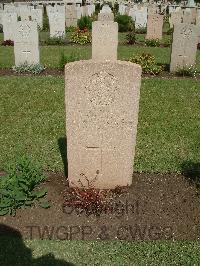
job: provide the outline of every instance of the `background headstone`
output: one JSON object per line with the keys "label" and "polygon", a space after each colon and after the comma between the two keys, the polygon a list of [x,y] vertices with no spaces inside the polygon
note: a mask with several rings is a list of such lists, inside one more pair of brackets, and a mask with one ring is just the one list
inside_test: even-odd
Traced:
{"label": "background headstone", "polygon": [[67,27],[73,26],[74,27],[78,26],[77,25],[77,10],[75,5],[67,5],[66,8],[66,17],[65,22]]}
{"label": "background headstone", "polygon": [[14,38],[15,33],[14,28],[17,22],[17,16],[16,12],[8,11],[4,11],[2,17],[3,30],[4,36],[4,41],[7,40],[12,40],[13,42]]}
{"label": "background headstone", "polygon": [[49,10],[49,17],[50,33],[50,37],[64,37],[65,35],[65,7],[63,6],[56,6],[58,7],[54,7]]}
{"label": "background headstone", "polygon": [[117,60],[117,56],[118,38],[118,25],[116,22],[110,21],[96,21],[92,23],[92,59],[97,61],[112,60]]}
{"label": "background headstone", "polygon": [[195,65],[196,57],[197,46],[198,42],[199,30],[198,26],[190,24],[181,23],[174,26],[173,41],[172,46],[171,59],[170,68],[170,72],[174,72],[179,69],[181,69],[185,67],[188,68]]}
{"label": "background headstone", "polygon": [[39,63],[39,56],[38,37],[37,22],[28,21],[22,22],[20,21],[16,23],[15,28],[14,46],[15,62],[15,66],[25,63],[31,64],[35,64]]}
{"label": "background headstone", "polygon": [[163,20],[163,15],[153,14],[155,15],[148,15],[147,28],[147,34],[146,39],[162,39]]}

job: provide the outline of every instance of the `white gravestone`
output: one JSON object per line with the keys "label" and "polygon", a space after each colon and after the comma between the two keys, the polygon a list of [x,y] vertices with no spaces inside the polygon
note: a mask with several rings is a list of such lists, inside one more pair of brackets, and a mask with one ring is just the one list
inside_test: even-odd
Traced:
{"label": "white gravestone", "polygon": [[50,37],[64,37],[65,35],[65,7],[63,6],[58,6],[56,7],[54,9],[54,7],[49,10],[49,17],[50,33]]}
{"label": "white gravestone", "polygon": [[15,33],[14,31],[14,28],[17,22],[17,16],[16,12],[12,12],[4,11],[2,17],[3,30],[4,36],[4,41],[7,40],[12,40],[13,42]]}
{"label": "white gravestone", "polygon": [[171,55],[170,72],[175,72],[176,70],[181,69],[185,67],[188,68],[195,65],[196,57],[197,46],[198,42],[199,30],[198,26],[196,25],[182,23],[174,26],[173,39]]}
{"label": "white gravestone", "polygon": [[16,23],[15,28],[14,48],[15,60],[15,66],[25,63],[31,64],[35,64],[39,63],[39,55],[38,38],[38,34],[37,23],[35,22],[30,21],[22,22],[20,21]]}

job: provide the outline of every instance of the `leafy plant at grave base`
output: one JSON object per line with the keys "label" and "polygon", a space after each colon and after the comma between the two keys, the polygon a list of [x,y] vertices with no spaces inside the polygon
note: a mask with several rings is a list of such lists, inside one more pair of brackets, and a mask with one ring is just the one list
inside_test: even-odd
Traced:
{"label": "leafy plant at grave base", "polygon": [[66,34],[68,32],[72,32],[76,31],[77,27],[71,26],[67,27],[65,29]]}
{"label": "leafy plant at grave base", "polygon": [[131,58],[130,59],[129,61],[133,63],[139,64],[142,68],[142,73],[148,74],[157,75],[163,70],[162,66],[157,65],[156,62],[155,57],[152,55],[148,53],[143,53],[140,55],[136,55]]}
{"label": "leafy plant at grave base", "polygon": [[45,175],[44,177],[41,167],[37,163],[33,163],[29,157],[25,156],[17,160],[15,164],[9,165],[7,171],[7,175],[1,177],[0,182],[0,216],[7,215],[7,214],[11,215],[15,215],[17,209],[30,207],[37,201],[39,202],[41,198],[42,198],[46,195],[47,191],[46,189],[42,190],[38,190],[37,186],[45,180]]}
{"label": "leafy plant at grave base", "polygon": [[83,174],[83,173],[79,175],[86,180],[88,186],[84,186],[80,179],[79,180],[80,187],[75,186],[71,188],[69,188],[67,192],[64,197],[65,197],[65,201],[63,204],[63,208],[69,207],[75,209],[77,213],[81,214],[81,213],[85,212],[86,215],[90,215],[93,214],[97,216],[99,216],[103,211],[107,212],[111,212],[112,210],[111,202],[115,197],[120,195],[125,192],[126,192],[126,188],[124,187],[117,187],[114,189],[100,189],[94,188],[94,183],[97,179],[97,176],[93,179],[90,182],[87,177]]}
{"label": "leafy plant at grave base", "polygon": [[131,31],[133,26],[132,27],[133,22],[132,18],[130,16],[126,15],[122,15],[118,14],[117,16],[116,14],[115,21],[116,23],[117,21],[118,25],[119,32],[126,32]]}
{"label": "leafy plant at grave base", "polygon": [[4,46],[14,46],[14,41],[10,40],[6,40],[2,42],[1,45]]}
{"label": "leafy plant at grave base", "polygon": [[62,71],[63,70],[66,64],[70,62],[78,61],[80,60],[80,56],[77,52],[73,52],[70,54],[65,55],[63,51],[62,52],[60,55],[59,66],[59,67]]}
{"label": "leafy plant at grave base", "polygon": [[138,28],[134,31],[138,34],[146,34],[147,30],[146,26],[145,28]]}
{"label": "leafy plant at grave base", "polygon": [[90,30],[92,29],[92,19],[88,16],[82,16],[79,20],[78,18],[77,24],[80,30],[84,30],[86,28]]}
{"label": "leafy plant at grave base", "polygon": [[17,73],[26,73],[35,74],[39,74],[46,68],[43,65],[39,64],[29,64],[26,62],[24,63],[13,67],[12,70]]}
{"label": "leafy plant at grave base", "polygon": [[173,28],[169,28],[166,33],[167,35],[171,35],[173,32]]}
{"label": "leafy plant at grave base", "polygon": [[78,44],[83,45],[90,43],[91,43],[92,38],[91,34],[87,28],[86,28],[83,30],[77,29],[76,31],[71,34],[70,39],[71,42],[74,43]]}
{"label": "leafy plant at grave base", "polygon": [[136,40],[136,36],[135,31],[133,31],[129,32],[126,36],[127,44],[133,45],[134,43],[135,45]]}
{"label": "leafy plant at grave base", "polygon": [[165,47],[169,47],[172,43],[172,41],[169,37],[169,39],[165,39],[163,42],[163,46]]}
{"label": "leafy plant at grave base", "polygon": [[174,73],[178,76],[180,76],[185,77],[183,76],[195,77],[196,73],[197,72],[195,67],[191,65],[192,66],[187,66],[177,69],[178,70]]}
{"label": "leafy plant at grave base", "polygon": [[200,43],[198,43],[197,48],[199,51],[200,49]]}
{"label": "leafy plant at grave base", "polygon": [[159,47],[160,45],[160,40],[158,39],[146,39],[145,42],[146,45],[152,47]]}
{"label": "leafy plant at grave base", "polygon": [[45,39],[45,44],[48,45],[61,45],[65,44],[65,40],[64,37],[49,37],[49,39],[48,37],[46,41]]}

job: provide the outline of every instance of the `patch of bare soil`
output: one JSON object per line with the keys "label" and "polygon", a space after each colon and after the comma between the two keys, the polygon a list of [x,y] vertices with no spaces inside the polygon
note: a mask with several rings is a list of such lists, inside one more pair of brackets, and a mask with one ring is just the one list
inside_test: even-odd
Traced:
{"label": "patch of bare soil", "polygon": [[[17,73],[15,72],[11,69],[0,69],[0,76],[36,76],[34,77],[41,76],[64,76],[64,70],[54,69],[46,69],[39,74],[32,74],[26,73],[28,74],[22,73]],[[154,78],[156,77],[164,79],[200,79],[200,73],[198,73],[194,76],[196,77],[184,76],[178,76],[172,73],[170,73],[167,71],[163,71],[157,75],[146,74],[142,74],[142,77],[145,78]]]}
{"label": "patch of bare soil", "polygon": [[15,217],[8,216],[0,217],[0,234],[10,234],[8,229],[5,233],[4,225],[9,226],[10,230],[18,230],[25,239],[48,239],[71,240],[130,240],[163,240],[167,239],[172,240],[196,240],[200,238],[200,206],[199,187],[188,181],[185,176],[174,174],[157,174],[133,173],[133,183],[131,187],[126,188],[125,192],[119,195],[109,203],[110,209],[103,209],[97,217],[95,214],[88,215],[84,212],[80,213],[78,209],[68,206],[64,206],[66,194],[69,190],[67,180],[63,174],[59,173],[48,173],[48,179],[41,187],[48,187],[48,193],[46,197],[51,203],[51,208],[47,209],[43,209],[37,205],[25,210],[18,210]]}

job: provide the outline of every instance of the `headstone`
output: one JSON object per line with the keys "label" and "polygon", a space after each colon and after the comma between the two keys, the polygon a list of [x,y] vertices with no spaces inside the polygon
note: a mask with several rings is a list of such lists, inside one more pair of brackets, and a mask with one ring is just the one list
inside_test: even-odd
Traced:
{"label": "headstone", "polygon": [[15,28],[14,46],[15,62],[15,66],[25,63],[31,64],[35,64],[39,63],[39,56],[38,37],[38,33],[37,26],[36,22],[29,21],[23,22],[20,21],[16,23]]}
{"label": "headstone", "polygon": [[112,11],[110,7],[108,6],[110,5],[104,5],[102,8],[101,12],[104,13],[112,13]]}
{"label": "headstone", "polygon": [[135,15],[136,9],[134,8],[130,8],[129,13],[130,18],[131,17],[134,22],[135,20]]}
{"label": "headstone", "polygon": [[120,15],[124,15],[125,13],[126,6],[123,4],[119,4],[119,11]]}
{"label": "headstone", "polygon": [[77,18],[78,19],[80,19],[82,15],[82,7],[80,6],[76,6]]}
{"label": "headstone", "polygon": [[17,16],[16,12],[8,11],[4,11],[2,17],[3,30],[4,36],[4,41],[7,40],[12,40],[13,42],[15,33],[14,31],[14,28],[17,22]]}
{"label": "headstone", "polygon": [[188,11],[186,10],[183,15],[183,23],[190,24],[194,22],[194,19],[191,11],[190,10]]}
{"label": "headstone", "polygon": [[187,6],[191,7],[195,7],[196,5],[194,0],[188,0]]}
{"label": "headstone", "polygon": [[198,42],[199,30],[198,26],[190,24],[181,23],[174,26],[173,41],[172,46],[171,59],[170,68],[170,72],[174,72],[179,69],[181,69],[185,67],[190,67],[195,65],[196,57],[197,46]]}
{"label": "headstone", "polygon": [[58,7],[54,7],[49,10],[49,17],[50,33],[50,37],[64,37],[65,35],[65,7],[63,6],[56,6]]}
{"label": "headstone", "polygon": [[112,13],[104,13],[100,12],[98,15],[98,21],[114,21],[114,14]]}
{"label": "headstone", "polygon": [[148,8],[148,15],[154,15],[159,13],[159,8],[155,5],[149,5]]}
{"label": "headstone", "polygon": [[135,28],[137,29],[141,28],[145,28],[147,24],[147,8],[145,7],[141,9],[140,9],[135,12]]}
{"label": "headstone", "polygon": [[183,12],[184,11],[176,11],[178,12],[173,12],[172,11],[171,16],[169,20],[170,25],[170,29],[171,27],[172,29],[175,24],[178,24],[182,22]]}
{"label": "headstone", "polygon": [[65,98],[67,118],[67,146],[68,174],[69,184],[71,187],[76,186],[80,187],[85,186],[90,186],[102,189],[107,189],[114,188],[118,186],[126,186],[132,183],[133,166],[135,151],[140,93],[141,73],[141,66],[132,63],[123,61],[98,62],[91,60],[68,63],[65,68]]}
{"label": "headstone", "polygon": [[3,25],[3,15],[4,11],[0,9],[0,25]]}
{"label": "headstone", "polygon": [[66,8],[66,16],[65,23],[67,27],[71,26],[76,27],[77,25],[77,13],[76,6],[74,5],[67,5]]}
{"label": "headstone", "polygon": [[87,6],[83,6],[81,7],[82,11],[81,14],[82,12],[82,16],[88,16],[88,7]]}
{"label": "headstone", "polygon": [[96,61],[113,60],[117,60],[117,56],[118,36],[118,24],[115,22],[107,20],[108,21],[97,21],[93,22],[92,27],[92,59]]}
{"label": "headstone", "polygon": [[147,27],[147,34],[146,39],[162,39],[163,20],[163,15],[160,15],[156,14],[154,15],[150,15],[148,16]]}
{"label": "headstone", "polygon": [[200,28],[200,15],[196,17],[196,25],[199,25]]}
{"label": "headstone", "polygon": [[42,30],[43,26],[43,10],[40,8],[36,8],[38,9],[34,9],[31,11],[31,15],[32,21],[35,21]]}
{"label": "headstone", "polygon": [[95,6],[93,5],[89,5],[87,6],[88,10],[88,16],[92,16],[94,12],[95,8]]}

